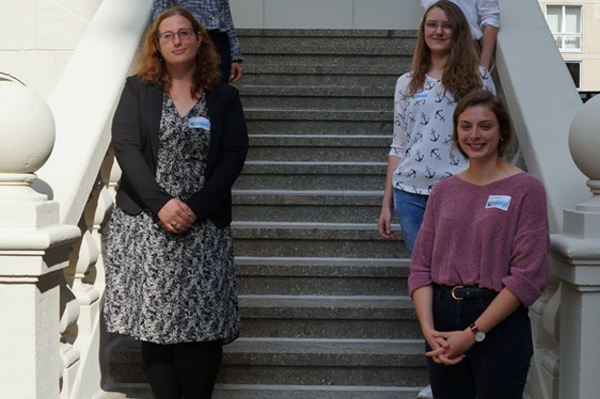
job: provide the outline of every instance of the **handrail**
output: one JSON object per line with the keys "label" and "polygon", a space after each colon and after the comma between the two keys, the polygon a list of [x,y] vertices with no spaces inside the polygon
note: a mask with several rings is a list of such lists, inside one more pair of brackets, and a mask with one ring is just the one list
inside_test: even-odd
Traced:
{"label": "handrail", "polygon": [[548,195],[551,229],[554,234],[562,230],[563,210],[574,208],[574,206],[590,196],[585,185],[586,178],[576,167],[569,152],[568,135],[570,125],[576,113],[582,107],[582,102],[569,74],[567,68],[561,68],[564,62],[557,48],[537,1],[533,0],[499,0],[502,24],[498,36],[496,52],[496,67],[501,85],[499,92],[504,94],[528,169],[542,180]]}
{"label": "handrail", "polygon": [[60,310],[60,331],[48,331],[54,339],[60,333],[60,355],[62,360],[60,375],[61,397],[73,399],[94,397],[100,388],[102,376],[101,333],[100,325],[101,299],[104,288],[102,242],[101,234],[110,215],[112,200],[107,188],[97,182],[104,180],[108,162],[104,164],[110,142],[110,123],[115,106],[150,17],[152,0],[103,0],[95,14],[48,102],[54,115],[56,127],[56,139],[53,151],[47,162],[37,173],[39,177],[33,186],[60,206],[59,223],[79,227],[82,234],[81,240],[69,250],[65,247],[64,254],[72,253],[61,277],[59,286],[62,306]]}
{"label": "handrail", "polygon": [[150,17],[152,0],[104,0],[101,4],[48,101],[55,117],[57,137],[51,157],[37,175],[48,185],[35,184],[36,190],[43,192],[60,204],[60,222],[74,225],[78,224],[110,142],[110,136],[107,126],[127,75]]}

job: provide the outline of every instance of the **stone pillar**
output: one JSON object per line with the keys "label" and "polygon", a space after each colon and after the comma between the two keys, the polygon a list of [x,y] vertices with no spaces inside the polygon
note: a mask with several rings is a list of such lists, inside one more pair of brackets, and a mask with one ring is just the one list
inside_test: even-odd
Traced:
{"label": "stone pillar", "polygon": [[59,282],[62,275],[62,269],[68,264],[69,248],[80,233],[75,226],[58,225],[59,217],[59,205],[31,189],[31,184],[36,178],[35,173],[48,159],[54,143],[54,120],[48,105],[38,96],[13,79],[0,73],[0,360],[0,397],[15,399],[59,399],[61,366],[59,325],[60,307],[60,295]]}
{"label": "stone pillar", "polygon": [[560,362],[559,399],[596,399],[600,388],[600,345],[598,338],[600,327],[600,95],[585,104],[576,115],[571,126],[569,138],[569,145],[573,159],[580,170],[589,178],[587,184],[593,196],[587,201],[564,213],[564,234],[552,236],[551,265],[553,274],[561,280],[560,331]]}

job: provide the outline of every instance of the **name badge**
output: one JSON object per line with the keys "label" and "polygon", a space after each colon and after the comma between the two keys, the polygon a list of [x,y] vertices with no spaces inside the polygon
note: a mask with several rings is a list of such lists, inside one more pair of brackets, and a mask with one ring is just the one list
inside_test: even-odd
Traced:
{"label": "name badge", "polygon": [[419,100],[421,99],[425,99],[428,97],[429,91],[430,90],[423,90],[423,91],[419,93],[416,93],[410,98]]}
{"label": "name badge", "polygon": [[203,117],[194,117],[189,119],[189,128],[200,128],[206,130],[210,130],[210,122],[207,118]]}
{"label": "name badge", "polygon": [[507,211],[511,200],[511,196],[503,195],[489,195],[488,200],[485,208],[487,209],[491,208],[495,208]]}

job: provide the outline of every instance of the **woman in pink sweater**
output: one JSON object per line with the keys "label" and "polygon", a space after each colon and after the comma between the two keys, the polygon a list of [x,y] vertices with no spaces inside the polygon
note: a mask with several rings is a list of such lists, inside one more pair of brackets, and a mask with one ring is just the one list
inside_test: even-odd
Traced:
{"label": "woman in pink sweater", "polygon": [[509,117],[501,101],[487,91],[476,91],[464,97],[455,109],[453,139],[459,150],[470,162],[469,168],[460,174],[441,180],[433,189],[414,249],[409,280],[409,288],[426,342],[427,366],[435,399],[521,399],[533,350],[528,308],[541,294],[549,280],[549,232],[545,190],[538,179],[501,159],[512,137]]}

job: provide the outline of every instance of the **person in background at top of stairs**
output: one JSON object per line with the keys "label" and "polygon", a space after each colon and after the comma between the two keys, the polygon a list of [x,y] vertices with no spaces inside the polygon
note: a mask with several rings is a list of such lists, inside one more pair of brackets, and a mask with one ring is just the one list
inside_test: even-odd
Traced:
{"label": "person in background at top of stairs", "polygon": [[549,280],[549,259],[550,240],[546,192],[538,178],[501,159],[513,136],[509,116],[502,102],[489,92],[481,90],[465,96],[457,106],[453,116],[453,142],[470,162],[468,170],[439,182],[433,189],[413,253],[408,286],[426,343],[425,347],[430,384],[434,399],[522,399],[533,350],[533,343],[528,308],[540,297]]}
{"label": "person in background at top of stairs", "polygon": [[243,60],[232,17],[228,0],[154,0],[152,12],[152,19],[155,20],[160,13],[172,6],[179,6],[188,9],[197,20],[205,27],[221,58],[220,67],[222,74],[222,81],[225,83],[231,82],[232,83],[239,81],[242,76],[243,70],[241,64]]}
{"label": "person in background at top of stairs", "polygon": [[[498,0],[449,0],[459,6],[467,19],[473,38],[476,42],[476,47],[480,52],[480,65],[491,71],[492,61],[498,33],[500,26],[500,13]],[[421,0],[421,4],[424,10],[429,9],[437,0]]]}
{"label": "person in background at top of stairs", "polygon": [[396,85],[394,108],[394,134],[389,155],[386,182],[380,217],[378,222],[379,234],[385,238],[392,238],[396,233],[391,229],[392,211],[394,206],[402,231],[403,238],[411,255],[429,195],[436,182],[444,178],[462,172],[469,164],[452,144],[452,114],[460,98],[474,90],[484,88],[495,94],[495,88],[488,71],[478,64],[478,56],[472,42],[472,37],[465,17],[458,6],[451,2],[442,0],[434,4],[424,15],[419,31],[416,47],[415,69],[399,78]]}
{"label": "person in background at top of stairs", "polygon": [[231,188],[241,172],[248,149],[247,128],[237,89],[220,81],[217,54],[206,31],[185,8],[175,7],[161,13],[147,33],[139,63],[138,74],[128,78],[113,120],[112,133],[114,152],[123,173],[107,236],[106,253],[106,289],[104,313],[107,331],[132,336],[140,341],[144,370],[156,399],[210,399],[221,362],[223,345],[238,337],[240,326],[231,229],[232,207]]}

